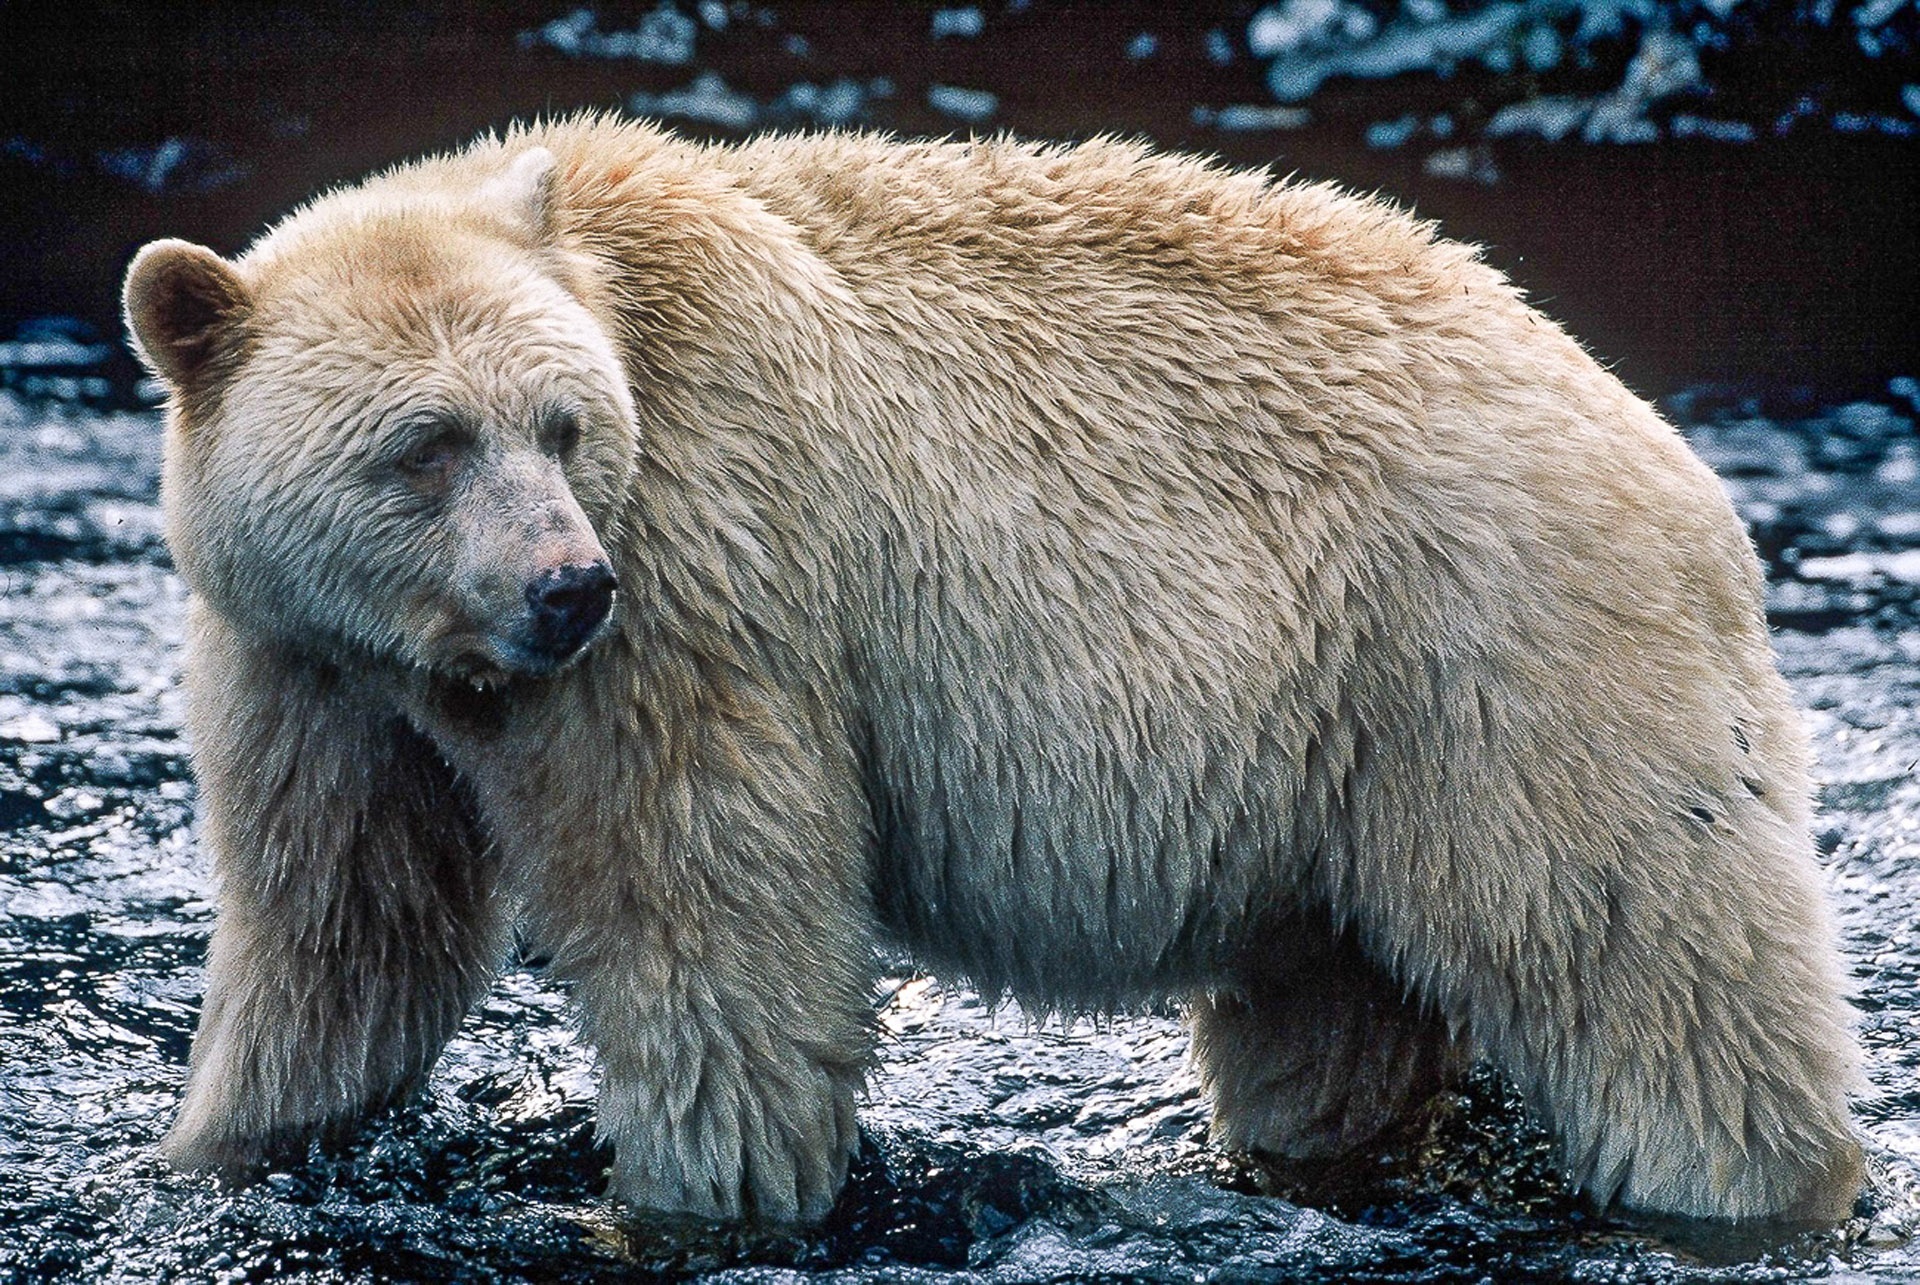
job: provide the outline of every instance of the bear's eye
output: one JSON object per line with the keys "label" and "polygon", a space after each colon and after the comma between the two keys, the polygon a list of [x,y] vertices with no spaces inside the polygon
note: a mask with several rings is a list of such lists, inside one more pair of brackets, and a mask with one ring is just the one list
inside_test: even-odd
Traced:
{"label": "bear's eye", "polygon": [[541,446],[556,457],[564,459],[572,453],[579,440],[580,430],[577,414],[569,410],[557,410],[548,415],[541,432]]}
{"label": "bear's eye", "polygon": [[441,485],[449,479],[458,466],[467,444],[466,436],[450,426],[411,445],[396,460],[397,469],[410,480],[422,485]]}

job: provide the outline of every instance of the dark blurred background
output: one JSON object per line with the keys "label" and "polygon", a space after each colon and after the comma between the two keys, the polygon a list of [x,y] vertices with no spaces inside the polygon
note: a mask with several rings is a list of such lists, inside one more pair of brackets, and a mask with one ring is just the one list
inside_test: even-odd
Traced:
{"label": "dark blurred background", "polygon": [[1001,131],[1049,139],[1115,132],[1389,195],[1475,243],[1644,394],[1710,381],[1871,388],[1919,370],[1920,8],[1913,1],[1637,0],[1291,0],[1278,4],[800,4],[733,0],[394,6],[370,3],[144,5],[72,0],[57,4],[0,3],[0,337],[17,360],[48,336],[86,346],[117,338],[116,278],[134,248],[153,236],[178,234],[233,253],[268,221],[323,188],[522,117],[592,108],[657,116],[691,135],[728,138],[774,128],[869,127],[922,136]]}

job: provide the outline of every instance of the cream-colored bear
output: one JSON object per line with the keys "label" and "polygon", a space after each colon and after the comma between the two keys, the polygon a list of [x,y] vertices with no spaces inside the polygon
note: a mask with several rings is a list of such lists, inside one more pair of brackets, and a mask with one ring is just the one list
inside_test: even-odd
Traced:
{"label": "cream-colored bear", "polygon": [[125,288],[132,332],[173,391],[164,483],[172,551],[194,594],[188,669],[193,747],[222,902],[185,1104],[164,1148],[176,1163],[244,1172],[281,1143],[340,1128],[415,1087],[491,978],[517,921],[567,978],[604,1071],[599,1127],[615,1146],[613,1192],[644,1207],[781,1221],[821,1217],[843,1180],[869,1061],[877,943],[1048,1008],[1109,1010],[1184,994],[1220,1141],[1289,1157],[1341,1151],[1375,1137],[1476,1054],[1511,1076],[1556,1135],[1567,1173],[1598,1201],[1709,1218],[1842,1217],[1863,1178],[1844,1103],[1857,1060],[1809,842],[1803,735],[1768,650],[1755,557],[1715,480],[1668,427],[1466,249],[1378,203],[1105,142],[1069,148],[828,136],[697,147],[641,126],[586,120],[520,132],[320,198],[232,261],[176,240],[143,249]]}

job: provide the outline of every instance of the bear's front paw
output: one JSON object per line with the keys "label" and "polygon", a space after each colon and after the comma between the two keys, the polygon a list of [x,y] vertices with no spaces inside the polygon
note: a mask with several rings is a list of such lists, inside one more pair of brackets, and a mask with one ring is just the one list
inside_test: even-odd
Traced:
{"label": "bear's front paw", "polygon": [[708,1070],[689,1102],[673,1105],[608,1083],[602,1091],[600,1134],[616,1146],[610,1194],[636,1207],[713,1219],[746,1220],[769,1225],[811,1224],[823,1219],[833,1206],[858,1140],[853,1086],[817,1070],[803,1089],[778,1076],[756,1084]]}
{"label": "bear's front paw", "polygon": [[168,1164],[182,1172],[212,1174],[230,1185],[243,1185],[259,1177],[267,1168],[274,1148],[265,1140],[248,1138],[213,1130],[190,1127],[189,1122],[183,1119],[171,1129],[159,1144],[159,1153]]}

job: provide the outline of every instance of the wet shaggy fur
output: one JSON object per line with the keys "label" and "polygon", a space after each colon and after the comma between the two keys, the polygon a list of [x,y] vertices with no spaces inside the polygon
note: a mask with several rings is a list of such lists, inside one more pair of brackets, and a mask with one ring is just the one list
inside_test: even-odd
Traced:
{"label": "wet shaggy fur", "polygon": [[[516,922],[568,981],[603,1070],[599,1128],[615,1145],[613,1192],[642,1206],[778,1222],[822,1216],[843,1179],[874,1035],[869,999],[880,942],[1044,1008],[1109,1010],[1185,995],[1221,1141],[1290,1157],[1351,1150],[1401,1118],[1472,1055],[1499,1065],[1553,1130],[1568,1175],[1598,1201],[1708,1218],[1842,1217],[1863,1176],[1845,1105],[1857,1058],[1809,842],[1804,738],[1768,648],[1755,558],[1716,481],[1665,424],[1469,251],[1379,203],[1117,144],[913,143],[844,135],[697,147],[642,126],[582,121],[523,131],[320,198],[231,261],[177,241],[143,250],[126,287],[131,329],[174,392],[164,481],[172,548],[195,594],[188,665],[195,760],[222,899],[185,1105],[164,1149],[179,1164],[243,1171],[280,1143],[339,1128],[416,1086],[491,975]],[[619,580],[611,620],[570,664],[528,652],[522,587],[545,568],[605,558]]]}

